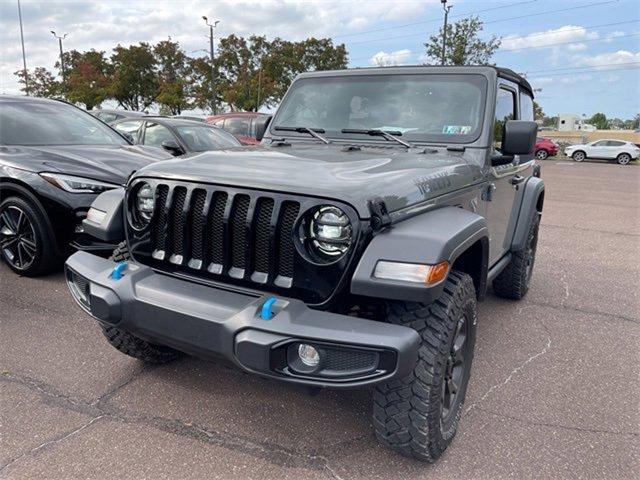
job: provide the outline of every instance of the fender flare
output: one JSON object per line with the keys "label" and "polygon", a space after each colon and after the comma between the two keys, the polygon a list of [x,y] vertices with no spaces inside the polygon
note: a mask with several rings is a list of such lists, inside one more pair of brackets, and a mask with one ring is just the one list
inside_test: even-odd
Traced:
{"label": "fender flare", "polygon": [[525,248],[527,237],[532,220],[536,214],[541,215],[545,190],[545,185],[542,179],[535,177],[531,177],[525,184],[516,225],[511,246],[511,251],[514,252],[520,251]]}
{"label": "fender flare", "polygon": [[363,254],[351,279],[351,293],[371,297],[407,301],[431,302],[439,296],[444,287],[444,282],[428,287],[423,284],[375,278],[373,274],[378,260],[434,265],[447,260],[452,266],[460,256],[474,245],[479,244],[482,258],[477,258],[480,271],[474,276],[478,297],[482,297],[486,288],[486,282],[488,263],[488,231],[485,218],[472,212],[458,207],[446,206],[406,220],[381,233],[374,237]]}

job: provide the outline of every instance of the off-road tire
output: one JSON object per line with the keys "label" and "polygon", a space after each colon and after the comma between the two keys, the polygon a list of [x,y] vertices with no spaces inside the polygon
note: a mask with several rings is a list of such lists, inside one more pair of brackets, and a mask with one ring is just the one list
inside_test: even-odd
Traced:
{"label": "off-road tire", "polygon": [[631,161],[631,156],[627,153],[622,153],[617,156],[616,161],[619,165],[626,165],[630,163]]}
{"label": "off-road tire", "polygon": [[583,151],[578,150],[572,154],[572,159],[577,162],[583,162],[587,157],[586,158],[586,153]]}
{"label": "off-road tire", "polygon": [[[125,354],[150,364],[161,364],[169,362],[182,356],[182,353],[169,347],[150,343],[130,333],[114,327],[100,324],[104,335],[109,343],[116,349]],[[130,260],[131,258],[126,242],[122,242],[115,249],[109,259],[117,262]]]}
{"label": "off-road tire", "polygon": [[536,211],[531,222],[525,246],[522,250],[516,252],[512,252],[512,257],[509,263],[504,269],[493,281],[493,289],[495,294],[500,297],[509,299],[518,300],[524,297],[529,288],[535,260],[535,256],[537,248],[538,234],[540,219],[540,213]]}
{"label": "off-road tire", "polygon": [[16,267],[5,257],[4,252],[0,253],[8,267],[16,273],[23,276],[32,277],[40,276],[52,272],[61,266],[62,259],[57,250],[56,245],[56,239],[54,234],[41,207],[24,198],[17,196],[9,196],[0,203],[0,214],[10,207],[14,207],[23,212],[33,228],[35,245],[36,245],[35,254],[30,264],[25,268]]}
{"label": "off-road tire", "polygon": [[[476,325],[476,299],[473,281],[469,275],[452,270],[447,280],[442,295],[432,304],[409,302],[393,302],[388,304],[388,321],[415,329],[421,337],[418,360],[412,372],[407,377],[376,386],[373,398],[373,422],[377,438],[381,443],[406,456],[433,463],[441,456],[454,437],[464,401],[472,364]],[[463,373],[456,404],[450,410],[450,414],[443,421],[443,391],[448,362],[461,318],[466,322],[466,353]]]}

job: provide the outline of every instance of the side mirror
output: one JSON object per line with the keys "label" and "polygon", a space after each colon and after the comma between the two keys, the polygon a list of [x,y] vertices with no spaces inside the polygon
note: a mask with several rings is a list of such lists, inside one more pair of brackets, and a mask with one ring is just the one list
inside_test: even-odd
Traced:
{"label": "side mirror", "polygon": [[180,155],[184,153],[183,149],[179,146],[177,142],[172,140],[166,140],[161,143],[161,144],[164,149],[169,151],[172,155],[176,156]]}
{"label": "side mirror", "polygon": [[526,155],[534,153],[538,127],[536,123],[532,121],[510,120],[505,123],[503,132],[502,147],[502,151],[503,155]]}
{"label": "side mirror", "polygon": [[261,141],[271,120],[273,119],[272,115],[262,115],[264,116],[259,116],[255,119],[256,135],[256,140]]}

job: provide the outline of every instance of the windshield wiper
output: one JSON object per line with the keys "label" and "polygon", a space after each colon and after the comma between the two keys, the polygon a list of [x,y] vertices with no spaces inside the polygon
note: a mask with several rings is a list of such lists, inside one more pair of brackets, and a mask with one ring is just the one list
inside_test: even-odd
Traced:
{"label": "windshield wiper", "polygon": [[371,136],[379,136],[384,138],[388,140],[394,141],[408,148],[415,148],[414,145],[407,141],[402,140],[397,137],[402,135],[402,132],[398,131],[388,131],[377,129],[342,129],[340,133],[353,134],[365,134]]}
{"label": "windshield wiper", "polygon": [[299,133],[307,133],[315,138],[321,140],[323,143],[328,144],[332,142],[320,134],[325,133],[325,130],[320,128],[299,127],[273,126],[274,130],[287,131],[291,131]]}

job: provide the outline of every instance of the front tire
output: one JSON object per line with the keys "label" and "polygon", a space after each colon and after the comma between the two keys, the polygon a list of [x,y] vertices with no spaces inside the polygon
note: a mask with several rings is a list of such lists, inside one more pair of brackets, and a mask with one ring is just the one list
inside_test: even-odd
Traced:
{"label": "front tire", "polygon": [[389,304],[388,321],[414,328],[421,338],[418,361],[412,373],[400,380],[395,380],[376,386],[374,393],[373,423],[377,437],[381,443],[406,456],[429,462],[435,462],[450,444],[456,432],[464,401],[472,364],[476,330],[476,299],[473,281],[469,275],[452,270],[447,280],[442,294],[433,304],[410,302],[393,302]]}
{"label": "front tire", "polygon": [[631,156],[626,153],[622,153],[617,156],[616,160],[619,165],[625,165],[629,164],[631,160]]}
{"label": "front tire", "polygon": [[[103,333],[109,343],[120,352],[149,364],[161,364],[170,362],[182,356],[181,352],[166,346],[154,344],[140,338],[130,333],[112,326],[100,324]],[[118,262],[131,260],[131,256],[128,249],[126,242],[122,242],[115,249],[109,259]]]}
{"label": "front tire", "polygon": [[33,277],[49,273],[57,268],[60,264],[60,258],[56,250],[56,240],[44,214],[38,206],[21,197],[11,196],[0,202],[0,254],[11,270],[20,275]]}
{"label": "front tire", "polygon": [[582,162],[586,159],[586,155],[585,152],[581,151],[577,151],[573,153],[572,157],[574,161],[578,162]]}

